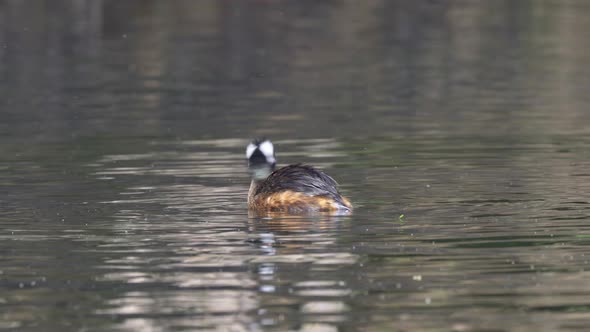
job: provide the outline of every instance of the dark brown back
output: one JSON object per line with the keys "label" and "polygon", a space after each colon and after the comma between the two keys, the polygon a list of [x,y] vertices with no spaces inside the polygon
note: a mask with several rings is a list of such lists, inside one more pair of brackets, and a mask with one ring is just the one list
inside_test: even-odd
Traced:
{"label": "dark brown back", "polygon": [[341,196],[337,188],[337,183],[333,178],[321,171],[311,166],[298,164],[296,165],[290,165],[279,169],[270,174],[268,178],[262,182],[256,190],[255,195],[276,193],[284,191],[290,191],[299,192],[309,196],[321,196],[330,198],[339,203],[345,205]]}

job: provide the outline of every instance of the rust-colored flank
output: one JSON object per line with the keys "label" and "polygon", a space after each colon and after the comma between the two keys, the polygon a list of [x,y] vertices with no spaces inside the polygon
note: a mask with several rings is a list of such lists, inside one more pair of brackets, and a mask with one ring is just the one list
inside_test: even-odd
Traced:
{"label": "rust-colored flank", "polygon": [[342,197],[342,203],[339,203],[335,200],[329,197],[323,196],[309,196],[303,193],[287,190],[282,192],[256,195],[249,204],[249,208],[256,211],[285,212],[290,212],[294,213],[301,212],[331,212],[340,211],[344,209],[353,209],[348,199]]}

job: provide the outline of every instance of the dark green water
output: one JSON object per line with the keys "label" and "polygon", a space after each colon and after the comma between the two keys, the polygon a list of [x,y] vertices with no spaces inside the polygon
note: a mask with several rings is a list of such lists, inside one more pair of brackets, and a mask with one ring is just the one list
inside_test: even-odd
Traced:
{"label": "dark green water", "polygon": [[[150,1],[53,0],[49,1],[0,1],[0,330],[54,331],[585,331],[590,324],[590,4],[585,1]],[[247,218],[245,146],[252,137],[264,135],[274,140],[279,164],[303,162],[318,166],[336,178],[357,209],[351,217]]]}

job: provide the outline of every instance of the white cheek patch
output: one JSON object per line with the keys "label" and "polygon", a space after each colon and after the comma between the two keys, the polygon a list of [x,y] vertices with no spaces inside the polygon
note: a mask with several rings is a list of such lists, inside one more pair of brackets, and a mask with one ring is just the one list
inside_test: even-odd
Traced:
{"label": "white cheek patch", "polygon": [[256,145],[255,145],[251,143],[247,146],[246,155],[246,157],[249,159],[251,157],[253,153],[256,149]]}
{"label": "white cheek patch", "polygon": [[263,141],[259,146],[260,151],[261,151],[269,162],[274,162],[274,149],[273,144],[269,141]]}

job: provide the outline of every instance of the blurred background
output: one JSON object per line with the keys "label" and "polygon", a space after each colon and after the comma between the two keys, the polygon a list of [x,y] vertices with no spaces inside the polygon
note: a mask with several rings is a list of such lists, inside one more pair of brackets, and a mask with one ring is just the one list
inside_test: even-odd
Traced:
{"label": "blurred background", "polygon": [[[244,331],[533,331],[584,330],[590,323],[590,279],[586,271],[590,254],[590,149],[590,2],[579,0],[499,1],[273,0],[233,1],[0,0],[0,305],[0,330],[159,331],[171,330]],[[248,218],[245,201],[249,180],[243,153],[249,140],[260,135],[274,140],[279,164],[303,162],[316,165],[335,177],[357,208],[353,217],[304,217],[273,220]]]}
{"label": "blurred background", "polygon": [[244,137],[260,134],[292,138],[348,136],[411,135],[417,126],[449,135],[471,134],[503,136],[510,138],[559,132],[584,132],[589,115],[586,111],[590,41],[585,36],[590,20],[584,16],[588,6],[584,1],[414,1],[322,1],[257,1],[249,2],[217,1],[59,1],[2,1],[1,6],[0,90],[3,114],[2,132],[29,140],[50,141],[124,136],[175,137],[182,139]]}

